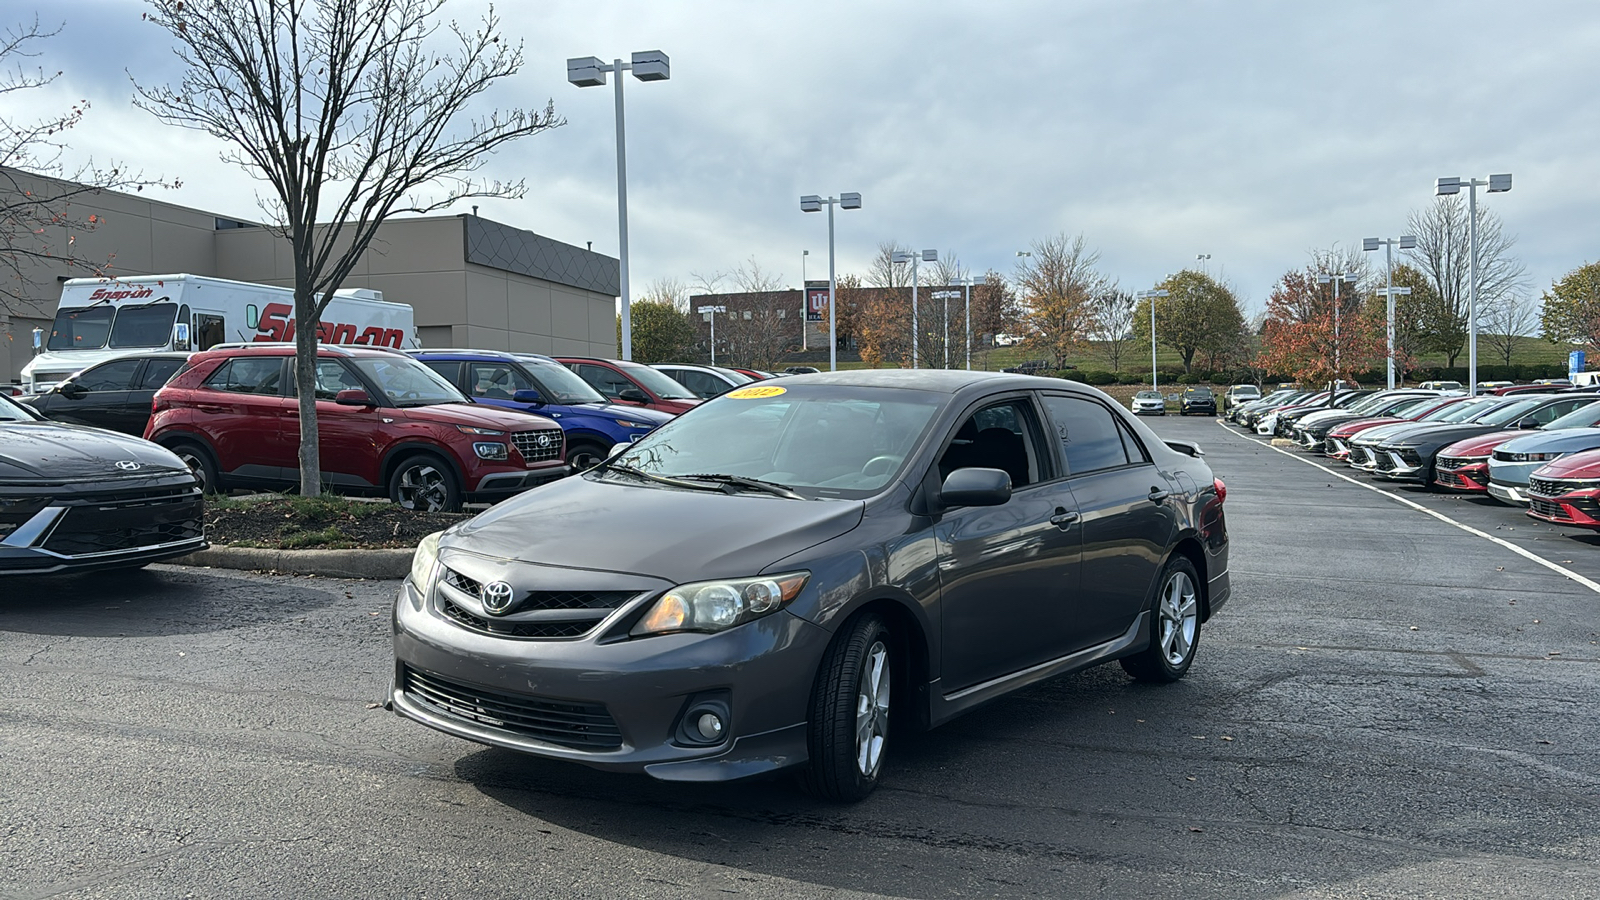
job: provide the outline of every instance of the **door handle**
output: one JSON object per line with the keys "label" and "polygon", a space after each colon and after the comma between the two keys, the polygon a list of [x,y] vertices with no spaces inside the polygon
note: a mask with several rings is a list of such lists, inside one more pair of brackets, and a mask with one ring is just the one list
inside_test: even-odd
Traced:
{"label": "door handle", "polygon": [[1051,524],[1064,531],[1070,528],[1080,517],[1079,513],[1075,511],[1069,511],[1062,507],[1057,507],[1054,514],[1049,520]]}
{"label": "door handle", "polygon": [[1148,499],[1154,503],[1161,503],[1170,496],[1170,491],[1161,488],[1156,486],[1152,486],[1148,495]]}

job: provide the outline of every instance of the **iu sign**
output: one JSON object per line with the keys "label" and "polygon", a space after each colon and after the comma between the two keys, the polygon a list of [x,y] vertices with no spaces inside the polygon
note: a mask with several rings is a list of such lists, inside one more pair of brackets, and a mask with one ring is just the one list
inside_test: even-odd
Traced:
{"label": "iu sign", "polygon": [[821,322],[828,307],[829,291],[829,281],[805,281],[806,299],[806,317],[809,322]]}

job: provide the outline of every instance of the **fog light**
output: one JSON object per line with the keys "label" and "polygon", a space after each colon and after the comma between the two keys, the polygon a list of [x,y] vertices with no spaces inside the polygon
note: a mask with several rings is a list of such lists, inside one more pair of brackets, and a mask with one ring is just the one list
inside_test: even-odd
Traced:
{"label": "fog light", "polygon": [[715,741],[720,739],[725,726],[721,718],[713,712],[704,712],[696,719],[694,726],[700,738],[706,741]]}

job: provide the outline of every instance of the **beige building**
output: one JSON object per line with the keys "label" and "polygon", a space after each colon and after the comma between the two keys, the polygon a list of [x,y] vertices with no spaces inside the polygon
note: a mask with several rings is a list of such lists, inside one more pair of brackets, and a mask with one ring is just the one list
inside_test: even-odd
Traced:
{"label": "beige building", "polygon": [[[386,300],[412,305],[419,339],[424,347],[460,347],[608,357],[616,356],[615,302],[621,279],[617,259],[473,215],[397,218],[385,223],[342,287],[379,289]],[[184,273],[290,287],[293,275],[288,244],[257,224],[129,194],[105,191],[74,195],[65,220],[74,224],[97,218],[94,227],[50,226],[30,244],[61,258],[67,253],[93,264],[109,264],[105,274],[120,276]],[[31,355],[31,329],[50,327],[63,281],[91,273],[61,261],[27,259],[21,262],[22,280],[2,287],[21,300],[0,296],[0,382],[15,381]],[[39,196],[66,194],[77,185],[9,170],[7,175]],[[0,190],[10,191],[9,180],[0,180]],[[0,209],[14,202],[0,196]]]}

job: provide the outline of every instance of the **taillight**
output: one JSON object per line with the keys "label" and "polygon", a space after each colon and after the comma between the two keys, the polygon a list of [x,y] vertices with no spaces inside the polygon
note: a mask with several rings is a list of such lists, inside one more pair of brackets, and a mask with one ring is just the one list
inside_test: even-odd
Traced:
{"label": "taillight", "polygon": [[1227,494],[1227,489],[1225,483],[1219,478],[1214,478],[1213,484],[1217,497],[1219,503],[1225,501]]}

